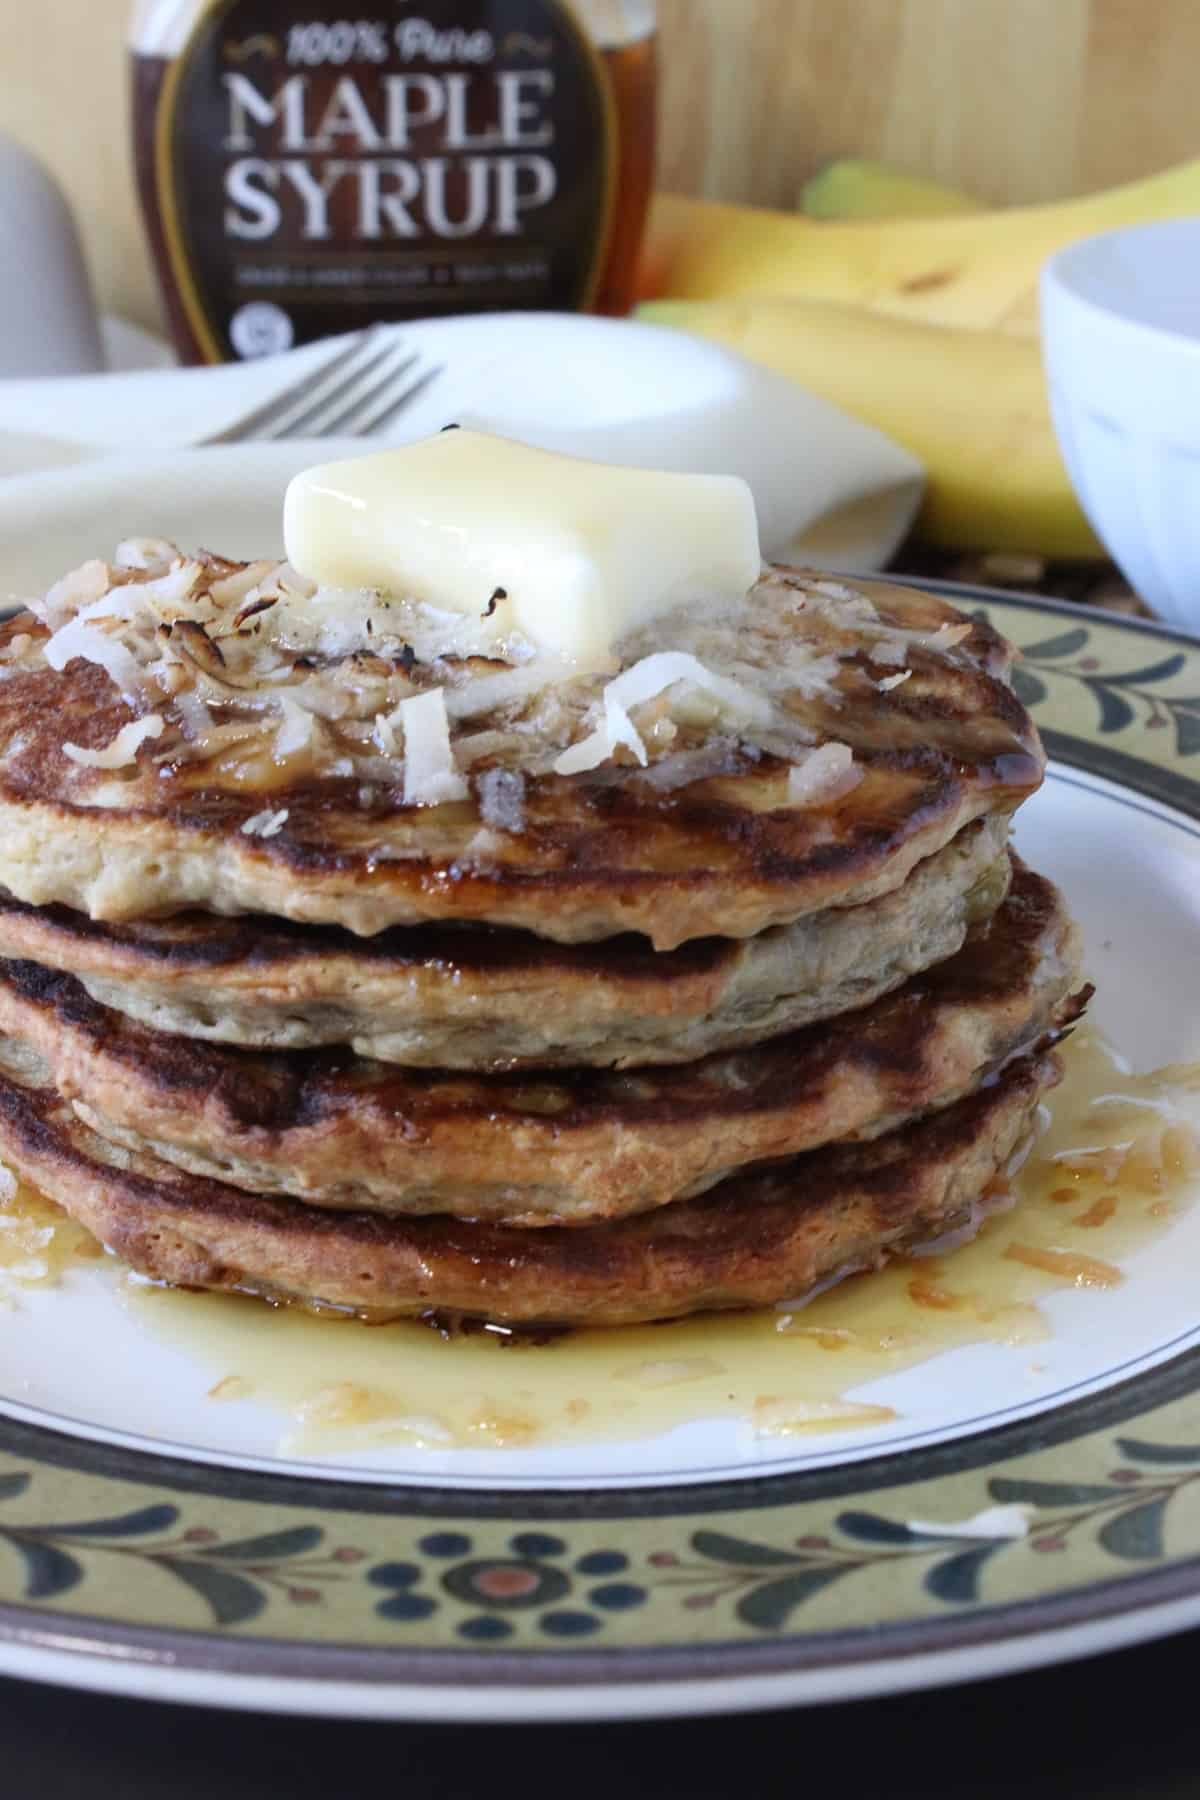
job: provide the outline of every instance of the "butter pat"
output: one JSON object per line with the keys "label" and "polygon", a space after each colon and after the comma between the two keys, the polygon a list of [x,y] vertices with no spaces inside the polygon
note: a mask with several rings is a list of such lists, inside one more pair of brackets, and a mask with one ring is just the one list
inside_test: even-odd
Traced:
{"label": "butter pat", "polygon": [[616,640],[682,603],[709,598],[740,599],[759,578],[761,559],[754,502],[749,486],[737,477],[668,473],[608,465],[547,452],[483,433],[454,428],[418,443],[307,470],[291,482],[285,499],[284,528],[287,559],[305,576],[326,587],[375,589],[480,619],[480,646],[517,631],[544,652],[597,670],[610,664]]}

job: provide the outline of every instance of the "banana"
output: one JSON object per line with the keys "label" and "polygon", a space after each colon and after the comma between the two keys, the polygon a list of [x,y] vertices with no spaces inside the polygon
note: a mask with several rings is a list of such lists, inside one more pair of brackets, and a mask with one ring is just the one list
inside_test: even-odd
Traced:
{"label": "banana", "polygon": [[792,379],[892,437],[925,462],[929,486],[916,529],[925,542],[956,549],[1028,551],[1049,557],[1090,558],[1103,556],[1072,491],[1053,433],[1038,347],[1034,341],[997,331],[935,325],[823,301],[767,299],[708,303],[666,302],[641,306],[637,315],[646,321],[683,328],[720,343]]}
{"label": "banana", "polygon": [[817,221],[794,215],[659,194],[651,214],[642,297],[696,300],[785,295],[866,306],[914,321],[1032,333],[1036,331],[1037,277],[1048,255],[1075,239],[1124,224],[1200,212],[1200,159],[1134,183],[1091,196],[1045,205],[924,219]]}
{"label": "banana", "polygon": [[983,211],[982,203],[960,190],[898,170],[886,164],[868,159],[844,158],[829,163],[803,186],[801,203],[804,214],[811,219],[869,219],[927,217]]}

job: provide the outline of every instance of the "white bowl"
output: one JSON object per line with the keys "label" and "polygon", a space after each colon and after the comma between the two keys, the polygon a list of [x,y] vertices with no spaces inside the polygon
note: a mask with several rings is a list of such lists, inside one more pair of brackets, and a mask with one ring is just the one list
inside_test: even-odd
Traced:
{"label": "white bowl", "polygon": [[1089,520],[1133,586],[1163,618],[1200,635],[1200,216],[1123,229],[1073,244],[1051,259],[1042,274],[1041,301],[1044,355],[1055,427],[1071,479]]}

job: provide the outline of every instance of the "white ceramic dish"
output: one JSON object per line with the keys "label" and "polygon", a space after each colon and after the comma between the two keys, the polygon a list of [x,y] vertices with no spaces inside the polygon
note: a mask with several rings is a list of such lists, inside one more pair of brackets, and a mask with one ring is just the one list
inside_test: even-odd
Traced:
{"label": "white ceramic dish", "polygon": [[[856,1431],[786,1439],[754,1437],[729,1417],[705,1419],[654,1436],[552,1449],[280,1448],[287,1421],[275,1402],[254,1393],[218,1406],[209,1390],[231,1371],[223,1352],[162,1330],[144,1310],[121,1305],[115,1269],[74,1270],[60,1289],[31,1290],[0,1316],[0,1669],[15,1674],[192,1702],[362,1716],[488,1719],[634,1716],[817,1701],[967,1679],[1112,1647],[1200,1621],[1200,1331],[1194,1301],[1200,1207],[1192,1207],[1130,1256],[1119,1288],[1058,1291],[1043,1302],[1053,1333],[1036,1347],[977,1343],[873,1383],[868,1397],[895,1409]],[[1055,759],[1051,780],[1020,817],[1019,845],[1066,888],[1084,926],[1098,1025],[1137,1066],[1200,1057],[1200,647],[1141,624],[1052,603],[962,591],[1027,652],[1019,681]],[[140,474],[137,525],[250,550],[277,513],[246,503],[247,463],[236,455],[187,505],[177,469]],[[95,478],[62,528],[0,507],[0,557],[61,568],[90,529],[93,550],[127,528],[128,473],[115,468],[107,494]],[[1014,1503],[1027,1509],[1027,1535],[960,1538],[949,1528]]]}
{"label": "white ceramic dish", "polygon": [[1053,416],[1069,473],[1088,518],[1136,590],[1167,620],[1200,635],[1200,216],[1131,227],[1073,244],[1048,262],[1041,284],[1043,343]]}
{"label": "white ceramic dish", "polygon": [[[862,1397],[896,1413],[888,1422],[799,1439],[755,1437],[736,1416],[686,1425],[661,1436],[572,1448],[442,1450],[400,1445],[306,1456],[286,1448],[296,1420],[281,1406],[254,1399],[214,1405],[208,1389],[238,1370],[245,1344],[236,1328],[203,1332],[200,1355],[188,1329],[156,1328],[146,1309],[121,1303],[112,1265],[74,1275],[66,1290],[33,1290],[16,1310],[0,1311],[0,1398],[14,1417],[59,1424],[98,1440],[147,1449],[160,1447],[207,1463],[343,1480],[480,1490],[614,1489],[726,1479],[838,1465],[939,1443],[1082,1396],[1200,1340],[1192,1273],[1200,1251],[1199,1215],[1184,1244],[1168,1236],[1144,1256],[1143,1279],[1102,1295],[1082,1289],[1051,1295],[1044,1303],[1054,1334],[1038,1348],[1032,1373],[1028,1345],[981,1345],[872,1383]],[[1200,965],[1191,954],[1200,940],[1200,837],[1109,784],[1062,769],[1020,817],[1017,846],[1071,895],[1089,943],[1089,968],[1100,989],[1090,1017],[1135,1067],[1152,1067],[1200,1057]],[[382,1386],[406,1384],[384,1333],[377,1343],[376,1378]],[[1112,879],[1099,886],[1092,876],[1096,844],[1104,842],[1112,858]],[[293,1335],[287,1318],[276,1322],[280,1354],[288,1355]],[[1145,1002],[1174,984],[1176,1003],[1169,1010]],[[329,1380],[336,1380],[340,1333],[330,1344]],[[1144,879],[1148,857],[1160,879]]]}

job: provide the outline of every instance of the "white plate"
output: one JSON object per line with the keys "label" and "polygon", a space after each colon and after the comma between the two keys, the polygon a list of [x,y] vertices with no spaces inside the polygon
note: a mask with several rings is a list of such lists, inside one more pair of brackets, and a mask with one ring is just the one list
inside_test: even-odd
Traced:
{"label": "white plate", "polygon": [[[954,1351],[854,1392],[854,1398],[895,1412],[887,1423],[800,1440],[756,1438],[737,1417],[680,1426],[663,1436],[575,1448],[444,1450],[396,1447],[302,1458],[280,1452],[295,1423],[281,1408],[249,1400],[215,1405],[207,1393],[221,1378],[238,1372],[239,1332],[210,1334],[199,1353],[153,1325],[155,1307],[121,1304],[119,1273],[110,1267],[72,1274],[62,1290],[28,1292],[19,1311],[0,1312],[0,1402],[11,1415],[134,1448],[155,1448],[225,1466],[281,1470],[325,1480],[347,1479],[478,1488],[622,1487],[721,1479],[845,1463],[938,1443],[1014,1418],[1027,1417],[1135,1374],[1200,1341],[1193,1270],[1200,1262],[1200,1211],[1136,1256],[1129,1281],[1112,1293],[1078,1289],[1050,1295],[1041,1303],[1052,1329],[1032,1363],[1029,1345],[979,1345]],[[1020,814],[1015,841],[1024,855],[1068,892],[1085,934],[1086,968],[1099,987],[1091,1017],[1118,1052],[1140,1069],[1200,1058],[1200,825],[1099,778],[1054,768],[1044,789]],[[381,1384],[403,1385],[403,1348],[389,1355],[385,1337],[375,1348]],[[339,1382],[340,1329],[329,1335],[329,1384]],[[1096,845],[1105,846],[1107,878],[1095,881]],[[137,1368],[140,1380],[131,1389],[126,1371]]]}
{"label": "white plate", "polygon": [[[1042,1303],[1054,1329],[1031,1363],[1028,1347],[975,1345],[875,1383],[867,1396],[897,1415],[856,1433],[775,1441],[750,1436],[734,1419],[708,1419],[648,1438],[576,1448],[426,1451],[400,1446],[322,1456],[279,1453],[286,1418],[257,1399],[217,1407],[206,1394],[225,1369],[114,1298],[115,1270],[80,1273],[0,1317],[0,1545],[0,1668],[173,1698],[367,1715],[543,1718],[761,1705],[960,1679],[1126,1641],[1200,1619],[1200,1527],[1186,1498],[1200,1479],[1200,1333],[1194,1299],[1200,1208],[1133,1253],[1119,1289],[1062,1291]],[[1020,814],[1018,846],[1064,887],[1084,928],[1098,1026],[1138,1068],[1200,1057],[1200,648],[1137,624],[1063,606],[978,594],[995,621],[1029,651],[1020,683],[1057,759],[1046,787]],[[170,528],[226,546],[252,516],[215,480],[189,504],[173,485],[157,493]],[[959,1520],[1024,1496],[1030,1538],[967,1543],[914,1529],[908,1520]],[[90,488],[41,554],[60,562],[101,503]],[[236,454],[225,463],[236,489],[244,472]]]}

